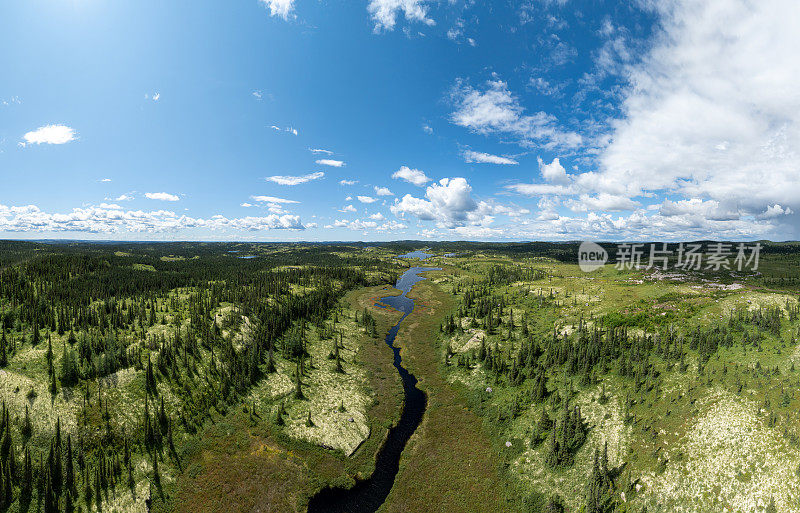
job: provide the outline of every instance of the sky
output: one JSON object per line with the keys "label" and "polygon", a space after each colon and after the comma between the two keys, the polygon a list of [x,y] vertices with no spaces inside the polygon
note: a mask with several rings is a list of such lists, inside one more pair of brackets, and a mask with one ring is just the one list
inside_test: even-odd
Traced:
{"label": "sky", "polygon": [[634,1],[522,0],[479,2],[472,0],[174,0],[32,0],[0,4],[0,181],[0,238],[43,239],[325,241],[421,239],[440,240],[797,240],[800,236],[800,113],[800,8],[794,0],[638,0]]}

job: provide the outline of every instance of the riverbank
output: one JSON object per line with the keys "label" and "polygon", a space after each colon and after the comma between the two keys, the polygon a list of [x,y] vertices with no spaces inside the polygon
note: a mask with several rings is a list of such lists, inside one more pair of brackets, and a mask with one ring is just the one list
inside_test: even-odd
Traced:
{"label": "riverbank", "polygon": [[437,342],[440,324],[453,307],[453,297],[434,283],[437,272],[432,272],[427,276],[432,279],[417,283],[407,297],[415,299],[416,307],[400,328],[394,344],[401,348],[404,366],[420,380],[418,386],[428,395],[428,406],[422,422],[407,445],[400,462],[400,470],[390,494],[379,513],[403,513],[411,511],[422,513],[444,512],[451,513],[494,513],[511,510],[504,493],[506,484],[500,478],[499,461],[480,418],[467,408],[466,399],[445,380],[440,368],[442,350]]}

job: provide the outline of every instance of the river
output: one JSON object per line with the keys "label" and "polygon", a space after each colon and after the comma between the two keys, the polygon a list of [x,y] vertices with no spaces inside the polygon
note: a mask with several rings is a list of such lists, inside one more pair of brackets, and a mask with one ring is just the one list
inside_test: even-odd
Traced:
{"label": "river", "polygon": [[430,267],[411,267],[399,278],[395,287],[402,291],[401,295],[380,298],[376,306],[393,308],[403,313],[402,317],[387,333],[385,342],[394,352],[394,365],[400,375],[404,391],[404,406],[398,424],[390,429],[385,443],[378,453],[375,470],[370,478],[359,482],[351,489],[333,488],[326,488],[311,499],[308,509],[309,513],[373,513],[383,504],[391,489],[399,469],[399,459],[408,441],[420,423],[427,405],[427,397],[417,386],[417,378],[403,367],[399,348],[394,346],[394,341],[401,324],[414,309],[414,300],[407,297],[414,284],[425,279],[420,273],[441,269]]}

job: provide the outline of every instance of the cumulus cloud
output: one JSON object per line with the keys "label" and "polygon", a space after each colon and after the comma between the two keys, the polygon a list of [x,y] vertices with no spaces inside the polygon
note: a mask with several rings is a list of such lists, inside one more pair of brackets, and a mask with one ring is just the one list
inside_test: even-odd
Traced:
{"label": "cumulus cloud", "polygon": [[435,25],[435,21],[427,17],[427,7],[424,0],[371,0],[367,8],[375,24],[374,31],[378,32],[382,30],[392,31],[396,24],[398,14],[402,14],[408,22],[414,21],[423,23],[429,26]]}
{"label": "cumulus cloud", "polygon": [[661,18],[661,29],[641,63],[627,68],[630,87],[622,106],[623,116],[613,124],[610,143],[600,156],[600,171],[594,176],[587,176],[598,190],[630,197],[658,192],[735,204],[744,213],[760,215],[776,204],[796,211],[800,204],[800,154],[797,150],[800,145],[800,63],[794,49],[800,47],[800,32],[797,28],[796,6],[791,0],[765,0],[758,2],[743,0],[677,0],[649,3]]}
{"label": "cumulus cloud", "polygon": [[357,198],[361,203],[365,203],[368,204],[376,202],[378,199],[373,197],[361,195],[358,195]]}
{"label": "cumulus cloud", "polygon": [[131,195],[127,194],[123,194],[114,199],[116,200],[114,201],[130,201],[134,199],[135,198]]}
{"label": "cumulus cloud", "polygon": [[349,186],[354,185],[358,183],[358,180],[352,180],[342,179],[344,180],[340,180],[339,184],[345,186]]}
{"label": "cumulus cloud", "polygon": [[176,195],[164,192],[148,192],[144,194],[147,199],[164,201],[168,201],[172,202],[179,201],[180,198]]}
{"label": "cumulus cloud", "polygon": [[456,107],[450,118],[453,123],[466,128],[473,132],[483,134],[497,134],[513,137],[523,144],[540,146],[546,148],[576,148],[582,144],[582,137],[574,132],[561,130],[555,117],[542,111],[532,114],[526,114],[517,97],[510,92],[506,83],[500,80],[489,80],[482,91],[458,81],[450,96]]}
{"label": "cumulus cloud", "polygon": [[288,20],[293,10],[294,0],[260,0],[265,6],[269,8],[271,16],[277,16],[286,20]]}
{"label": "cumulus cloud", "polygon": [[376,195],[381,196],[394,196],[394,194],[386,187],[384,187],[374,186],[374,188]]}
{"label": "cumulus cloud", "polygon": [[417,169],[411,169],[406,166],[402,166],[399,170],[393,173],[391,177],[394,179],[401,179],[418,186],[422,186],[432,180],[426,176],[424,172]]}
{"label": "cumulus cloud", "polygon": [[266,177],[265,180],[282,185],[292,186],[323,178],[324,176],[324,172],[315,172],[300,176],[282,175],[277,175]]}
{"label": "cumulus cloud", "polygon": [[33,144],[39,145],[42,144],[53,144],[58,145],[67,143],[76,139],[76,133],[74,129],[65,125],[57,124],[50,124],[39,128],[33,131],[27,132],[23,137],[23,142],[19,143],[22,147]]}
{"label": "cumulus cloud", "polygon": [[790,215],[794,213],[791,208],[785,206],[785,208],[778,204],[775,204],[768,207],[763,213],[759,214],[759,218],[765,219],[769,219],[774,218],[785,215]]}
{"label": "cumulus cloud", "polygon": [[462,154],[466,163],[486,163],[502,165],[518,165],[519,162],[511,158],[480,152],[469,150],[465,150]]}
{"label": "cumulus cloud", "polygon": [[339,168],[345,166],[345,162],[341,161],[342,160],[324,159],[315,160],[316,164]]}
{"label": "cumulus cloud", "polygon": [[696,197],[691,199],[674,201],[667,199],[659,206],[659,213],[663,216],[667,217],[682,216],[697,216],[711,220],[734,220],[738,219],[742,216],[737,210],[724,208],[719,201],[713,200],[703,200]]}
{"label": "cumulus cloud", "polygon": [[350,212],[353,213],[357,211],[357,209],[351,204],[346,205],[346,206],[339,210],[339,212],[346,213]]}
{"label": "cumulus cloud", "polygon": [[260,217],[227,218],[219,214],[207,219],[179,215],[172,211],[164,210],[145,211],[137,210],[125,210],[118,205],[101,204],[101,205],[74,209],[66,213],[52,213],[44,211],[33,205],[21,206],[10,206],[0,205],[0,232],[65,232],[110,234],[175,232],[190,229],[204,229],[213,230],[228,229],[246,231],[253,231],[277,229],[289,229],[300,230],[304,229],[299,216],[289,215],[271,215]]}
{"label": "cumulus cloud", "polygon": [[436,221],[444,226],[451,227],[463,224],[467,221],[469,213],[477,210],[478,204],[471,196],[472,189],[464,177],[444,178],[428,187],[425,195],[426,199],[416,198],[407,193],[402,199],[395,202],[390,208],[395,215],[402,216],[406,214],[411,214],[422,220]]}
{"label": "cumulus cloud", "polygon": [[559,158],[555,158],[550,164],[546,164],[541,158],[537,158],[541,175],[547,182],[564,185],[570,183],[570,180],[566,173],[565,169],[560,163]]}
{"label": "cumulus cloud", "polygon": [[311,153],[318,154],[332,155],[333,153],[332,151],[324,149],[314,148],[308,148]]}

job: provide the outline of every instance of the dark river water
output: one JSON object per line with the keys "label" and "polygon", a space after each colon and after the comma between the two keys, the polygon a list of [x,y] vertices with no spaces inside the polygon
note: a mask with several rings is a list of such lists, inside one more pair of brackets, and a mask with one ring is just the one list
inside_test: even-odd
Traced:
{"label": "dark river water", "polygon": [[401,295],[380,298],[378,306],[391,307],[403,312],[403,316],[388,332],[385,342],[394,351],[394,365],[401,378],[404,391],[404,406],[398,424],[390,429],[385,443],[378,453],[375,470],[371,477],[358,483],[350,489],[326,488],[311,499],[308,510],[309,513],[373,513],[383,504],[391,489],[399,469],[399,460],[402,452],[411,436],[421,422],[427,403],[426,395],[417,388],[417,379],[402,366],[400,350],[394,346],[395,337],[403,321],[414,309],[414,301],[406,296],[414,284],[425,279],[420,273],[441,269],[429,267],[412,267],[399,278],[395,287],[403,291]]}

